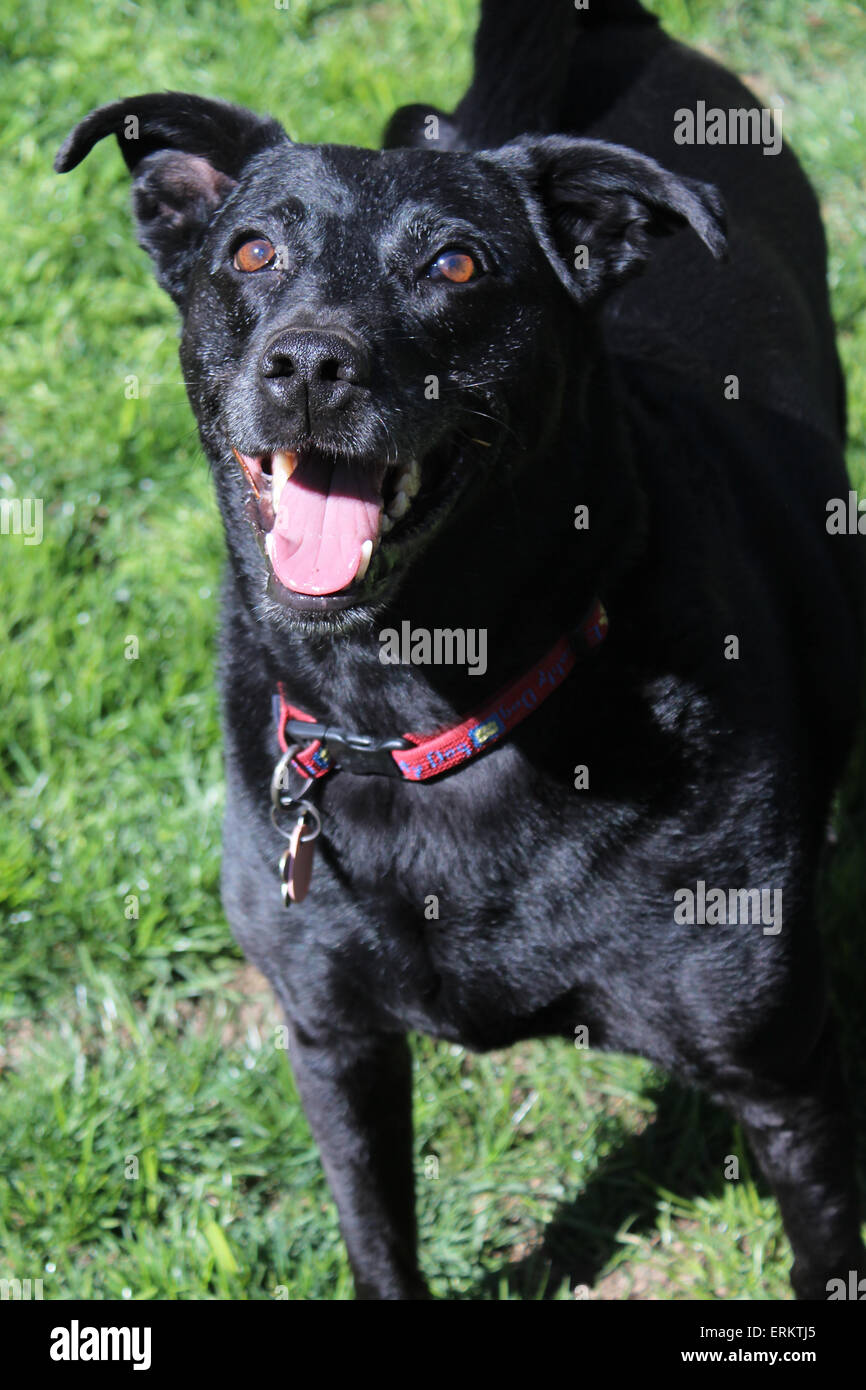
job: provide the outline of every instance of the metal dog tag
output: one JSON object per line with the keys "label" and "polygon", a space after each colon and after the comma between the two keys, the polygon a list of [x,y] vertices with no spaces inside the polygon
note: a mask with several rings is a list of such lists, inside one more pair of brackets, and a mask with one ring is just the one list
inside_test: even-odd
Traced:
{"label": "metal dog tag", "polygon": [[311,829],[308,823],[308,814],[305,809],[299,816],[291,833],[288,846],[281,857],[279,865],[281,882],[281,894],[284,907],[288,907],[293,903],[301,903],[306,896],[309,889],[312,874],[314,851],[314,841],[318,832],[317,828]]}

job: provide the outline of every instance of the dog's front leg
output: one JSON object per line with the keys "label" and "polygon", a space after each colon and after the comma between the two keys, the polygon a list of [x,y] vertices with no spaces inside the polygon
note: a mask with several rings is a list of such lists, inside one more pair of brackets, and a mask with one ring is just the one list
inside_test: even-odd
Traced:
{"label": "dog's front leg", "polygon": [[289,1022],[289,1049],[294,1075],[337,1207],[359,1299],[423,1299],[430,1296],[417,1266],[417,1240],[414,1197],[411,1102],[411,1054],[404,1036],[328,1034],[325,1040],[307,1038]]}

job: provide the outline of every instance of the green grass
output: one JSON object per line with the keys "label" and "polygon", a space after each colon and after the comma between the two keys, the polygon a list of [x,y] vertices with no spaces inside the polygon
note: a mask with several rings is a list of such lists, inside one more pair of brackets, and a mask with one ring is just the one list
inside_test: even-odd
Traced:
{"label": "green grass", "polygon": [[[123,163],[107,144],[71,178],[55,178],[50,159],[71,124],[96,103],[133,92],[174,86],[230,98],[277,114],[297,137],[373,144],[394,105],[425,96],[448,107],[467,80],[474,7],[465,0],[400,0],[366,5],[297,0],[285,11],[257,0],[69,3],[1,4],[3,191],[0,494],[45,498],[45,539],[39,547],[0,537],[0,704],[5,722],[0,759],[0,907],[2,911],[0,1277],[43,1278],[45,1297],[212,1298],[348,1298],[351,1288],[334,1212],[276,1035],[276,1008],[229,939],[217,890],[222,789],[212,656],[223,540],[176,362],[175,320],[132,236]],[[776,1210],[728,1118],[637,1061],[536,1044],[480,1059],[421,1039],[416,1045],[419,1196],[424,1263],[438,1292],[475,1299],[569,1297],[561,1272],[568,1268],[593,1297],[786,1298],[788,1253]],[[866,199],[862,187],[866,100],[859,62],[866,36],[862,7],[842,0],[657,1],[673,32],[709,48],[785,104],[785,128],[821,193],[831,241],[831,288],[851,390],[851,472],[866,487]],[[863,876],[863,780],[852,781],[840,822],[841,843],[825,891],[826,923],[851,1064],[862,1083]],[[723,1179],[727,1154],[740,1155],[740,1181]],[[138,377],[139,398],[126,399],[129,376]]]}

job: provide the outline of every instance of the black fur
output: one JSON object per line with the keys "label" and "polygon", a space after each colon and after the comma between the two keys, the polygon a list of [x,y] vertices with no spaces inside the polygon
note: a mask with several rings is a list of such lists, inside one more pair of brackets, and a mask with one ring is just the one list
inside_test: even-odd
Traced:
{"label": "black fur", "polygon": [[[858,540],[826,534],[826,501],[848,493],[842,453],[844,404],[826,295],[824,238],[815,200],[790,151],[675,145],[673,111],[684,105],[756,105],[730,74],[670,40],[636,3],[594,4],[591,25],[566,1],[548,6],[485,3],[472,88],[452,117],[415,105],[393,118],[384,151],[293,145],[273,121],[179,93],[130,98],[91,114],[64,145],[57,167],[71,169],[104,134],[116,132],[133,177],[140,238],[183,313],[182,363],[229,538],[221,657],[228,787],[223,881],[226,912],[243,950],[270,978],[290,1022],[292,1065],[340,1212],[359,1297],[425,1297],[416,1259],[407,1030],[421,1030],[480,1050],[587,1025],[591,1046],[640,1053],[705,1089],[739,1116],[782,1207],[800,1297],[825,1298],[827,1279],[863,1267],[848,1115],[827,1007],[814,914],[815,877],[831,795],[849,749],[859,704],[861,554]],[[311,893],[303,905],[282,909],[268,791],[277,752],[270,700],[278,682],[317,719],[380,735],[446,727],[535,662],[599,593],[610,611],[610,638],[504,745],[426,786],[338,771],[316,789],[324,826]],[[249,489],[230,449],[256,455],[293,445],[350,459],[360,475],[384,459],[421,458],[424,488],[407,523],[379,551],[359,592],[300,602],[275,581],[244,518]],[[452,667],[382,666],[378,633],[406,619],[415,627],[488,629],[489,670],[475,679]],[[677,925],[673,893],[702,879],[709,885],[782,890],[783,927]],[[342,340],[353,357],[330,392],[263,369],[298,331]],[[468,285],[442,285],[425,271],[441,247],[466,245],[487,273]],[[243,275],[231,263],[238,242],[256,234],[286,247],[281,268]],[[589,790],[574,789],[574,765],[589,766]],[[590,529],[574,530],[576,505],[589,506]],[[740,399],[724,398],[727,375],[739,376]],[[739,637],[740,660],[724,659],[727,636]],[[589,267],[574,268],[575,244],[588,246]],[[123,138],[127,116],[138,117],[138,141]],[[439,898],[438,921],[424,916],[428,895]],[[440,381],[439,399],[424,396],[430,374]]]}

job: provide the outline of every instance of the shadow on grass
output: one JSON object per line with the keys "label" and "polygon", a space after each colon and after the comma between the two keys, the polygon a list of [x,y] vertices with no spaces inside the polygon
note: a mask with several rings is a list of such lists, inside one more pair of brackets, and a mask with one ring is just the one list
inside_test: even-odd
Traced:
{"label": "shadow on grass", "polygon": [[626,1224],[630,1232],[647,1234],[656,1229],[659,1188],[685,1200],[721,1194],[725,1186],[721,1155],[741,1154],[741,1177],[752,1177],[761,1196],[769,1191],[753,1167],[733,1119],[701,1094],[670,1081],[647,1093],[657,1108],[655,1119],[641,1134],[627,1135],[591,1177],[582,1193],[574,1200],[562,1204],[546,1227],[541,1245],[520,1263],[508,1263],[484,1274],[466,1298],[483,1299],[496,1298],[504,1280],[509,1293],[525,1300],[552,1299],[566,1279],[571,1287],[580,1284],[593,1285],[619,1246],[617,1234]]}

